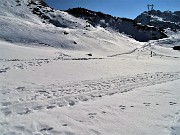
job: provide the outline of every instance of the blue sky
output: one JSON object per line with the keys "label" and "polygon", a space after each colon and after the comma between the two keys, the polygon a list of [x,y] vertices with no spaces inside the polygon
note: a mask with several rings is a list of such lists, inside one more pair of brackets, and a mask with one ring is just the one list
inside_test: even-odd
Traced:
{"label": "blue sky", "polygon": [[144,11],[147,10],[147,4],[153,4],[155,5],[154,9],[156,10],[167,11],[165,10],[176,11],[180,10],[180,0],[45,0],[50,6],[56,9],[66,10],[67,9],[77,7],[81,7],[96,11],[101,11],[101,12],[110,14],[114,16],[121,17],[131,18],[133,19],[138,15]]}

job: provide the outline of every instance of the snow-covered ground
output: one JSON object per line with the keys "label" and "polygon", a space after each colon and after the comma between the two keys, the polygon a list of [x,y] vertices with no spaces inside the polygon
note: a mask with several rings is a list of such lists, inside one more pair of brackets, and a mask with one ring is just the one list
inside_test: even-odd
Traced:
{"label": "snow-covered ground", "polygon": [[[1,53],[0,94],[0,130],[2,135],[17,134],[54,134],[76,135],[83,134],[103,134],[101,135],[115,134],[179,134],[180,106],[179,87],[180,71],[179,73],[180,66],[179,62],[180,56],[179,52],[166,47],[156,46],[154,41],[140,45],[136,50],[125,53],[120,53],[115,55],[109,56],[102,55],[94,52],[95,56],[92,57],[83,55],[87,52],[79,51],[75,51],[59,50],[48,47],[29,47],[21,45],[4,42],[1,41],[0,46]],[[153,57],[150,56],[151,50],[153,53]]]}
{"label": "snow-covered ground", "polygon": [[[30,111],[28,107],[26,111],[20,113],[21,110],[19,110],[19,114],[12,112],[14,114],[8,114],[7,109],[2,110],[7,112],[6,117],[1,116],[1,134],[39,134],[46,134],[50,135],[54,134],[61,135],[59,134],[70,135],[100,135],[98,134],[106,135],[111,134],[115,135],[124,134],[146,134],[150,135],[165,134],[179,134],[179,130],[180,126],[179,117],[180,110],[179,105],[180,104],[179,99],[179,81],[176,81],[163,84],[141,88],[137,88],[132,91],[111,96],[107,96],[101,97],[84,102],[80,102],[79,104],[75,105],[71,104],[67,106],[63,107],[56,107],[56,104],[43,108],[40,106],[35,108]],[[4,103],[4,106],[13,106],[9,103]]]}
{"label": "snow-covered ground", "polygon": [[[79,26],[76,28],[70,27],[64,28],[60,27],[58,28],[50,24],[42,23],[41,19],[31,13],[25,5],[23,8],[13,6],[17,3],[11,0],[7,1],[0,1],[0,65],[0,135],[99,135],[142,134],[157,135],[161,134],[170,135],[180,135],[180,72],[180,52],[172,49],[171,46],[179,45],[180,33],[168,33],[172,35],[169,38],[156,41],[150,41],[146,43],[138,42],[124,35],[112,31],[110,32],[100,27],[91,27],[87,30]],[[63,12],[59,12],[65,19],[73,21],[73,17]],[[84,25],[86,22],[76,18],[77,23]],[[22,0],[20,4],[24,5],[28,0]],[[26,11],[26,17],[21,11]]]}

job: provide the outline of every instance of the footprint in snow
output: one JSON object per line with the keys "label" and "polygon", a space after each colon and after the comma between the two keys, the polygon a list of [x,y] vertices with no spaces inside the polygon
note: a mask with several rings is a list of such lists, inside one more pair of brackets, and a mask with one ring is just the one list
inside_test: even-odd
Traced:
{"label": "footprint in snow", "polygon": [[32,112],[33,111],[28,108],[24,108],[24,109],[18,111],[17,114],[22,115],[24,115],[28,114]]}
{"label": "footprint in snow", "polygon": [[127,108],[125,107],[127,106],[121,105],[119,106],[121,110],[125,110]]}
{"label": "footprint in snow", "polygon": [[143,102],[145,103],[142,103],[146,106],[150,106],[152,104],[150,103]]}
{"label": "footprint in snow", "polygon": [[34,110],[42,110],[43,108],[43,106],[37,106],[32,109]]}
{"label": "footprint in snow", "polygon": [[100,113],[105,114],[108,112],[103,111]]}
{"label": "footprint in snow", "polygon": [[89,114],[89,118],[94,118],[96,114],[97,116],[97,113],[96,113],[89,113],[88,116]]}
{"label": "footprint in snow", "polygon": [[2,106],[6,107],[7,106],[12,105],[12,102],[2,102],[2,104],[1,102]]}
{"label": "footprint in snow", "polygon": [[62,126],[67,127],[68,125],[67,124],[63,124]]}
{"label": "footprint in snow", "polygon": [[40,130],[41,132],[53,130],[53,128],[51,127],[47,127],[49,128],[44,128]]}
{"label": "footprint in snow", "polygon": [[55,105],[50,105],[45,108],[49,109],[52,109],[56,107]]}
{"label": "footprint in snow", "polygon": [[19,91],[24,91],[25,89],[25,87],[21,86],[23,87],[17,87],[16,90]]}
{"label": "footprint in snow", "polygon": [[169,102],[169,105],[174,105],[178,103],[173,102]]}

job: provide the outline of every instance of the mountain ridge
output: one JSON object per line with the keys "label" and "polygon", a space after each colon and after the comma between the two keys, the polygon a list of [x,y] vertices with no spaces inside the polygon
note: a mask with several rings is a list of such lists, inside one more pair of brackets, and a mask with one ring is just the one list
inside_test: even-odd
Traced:
{"label": "mountain ridge", "polygon": [[139,15],[134,19],[137,23],[141,23],[143,25],[148,25],[149,23],[154,26],[159,28],[164,29],[170,28],[171,30],[176,31],[180,29],[180,11],[175,11],[173,12],[169,11],[165,11],[163,12],[159,10],[153,10],[151,11],[145,11]]}
{"label": "mountain ridge", "polygon": [[154,40],[163,38],[167,37],[162,29],[159,29],[154,27],[150,27],[146,25],[140,25],[135,21],[131,19],[126,18],[114,17],[111,15],[105,14],[101,12],[97,12],[93,11],[83,8],[73,8],[65,11],[72,15],[73,15],[76,17],[84,19],[93,26],[95,27],[98,26],[102,27],[106,29],[112,29],[118,32],[123,33],[124,33],[139,41],[144,42],[148,41],[149,40]]}
{"label": "mountain ridge", "polygon": [[[57,27],[62,27],[66,28],[69,27],[74,29],[75,28],[82,28],[86,30],[91,29],[93,25],[93,27],[99,26],[111,31],[112,30],[121,33],[123,33],[133,38],[138,41],[145,42],[150,40],[154,40],[158,39],[165,38],[167,37],[163,30],[162,29],[158,29],[154,27],[142,26],[137,24],[134,20],[126,18],[113,17],[113,16],[99,12],[97,12],[82,8],[76,8],[63,11],[66,12],[75,17],[74,19],[77,18],[83,19],[85,22],[83,26],[82,27],[81,22],[77,23],[79,22],[72,20],[63,21],[67,19],[61,17],[63,16],[57,12],[61,12],[60,10],[56,10],[50,7],[42,0],[30,0],[28,7],[32,10],[33,14],[35,14],[45,21],[42,22],[47,22],[52,24]],[[79,12],[79,15],[75,14]],[[78,11],[83,11],[83,13]],[[86,14],[88,12],[91,14]]]}

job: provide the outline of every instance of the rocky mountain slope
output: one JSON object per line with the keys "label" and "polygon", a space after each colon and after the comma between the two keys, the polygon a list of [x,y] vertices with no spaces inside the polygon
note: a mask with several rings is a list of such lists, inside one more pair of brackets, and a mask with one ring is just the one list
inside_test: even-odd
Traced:
{"label": "rocky mountain slope", "polygon": [[139,41],[147,41],[153,39],[158,39],[166,37],[166,36],[163,32],[165,31],[156,28],[154,27],[143,26],[138,24],[133,20],[125,18],[114,17],[110,15],[101,13],[102,12],[96,12],[82,8],[73,8],[75,9],[70,9],[66,11],[66,12],[79,18],[82,18],[95,27],[98,26],[102,27],[108,30],[112,30],[129,35],[135,39]]}
{"label": "rocky mountain slope", "polygon": [[[170,28],[170,29],[175,31],[180,29],[180,11],[170,12],[172,11],[166,11],[162,12],[158,10],[153,10],[149,12],[146,11],[141,14],[135,18],[135,21],[140,23],[144,25],[148,25],[149,23],[154,26],[160,28],[164,29],[169,28]],[[150,18],[150,23],[149,21]],[[152,15],[149,15],[150,14]]]}

